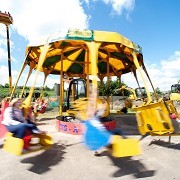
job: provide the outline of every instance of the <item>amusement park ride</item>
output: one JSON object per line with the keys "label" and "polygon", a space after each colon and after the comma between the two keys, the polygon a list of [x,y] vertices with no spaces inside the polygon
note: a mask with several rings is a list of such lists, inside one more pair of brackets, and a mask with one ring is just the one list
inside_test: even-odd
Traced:
{"label": "amusement park ride", "polygon": [[[136,73],[139,73],[145,91],[147,95],[146,101],[142,102],[142,104],[134,108],[138,124],[138,127],[140,134],[145,135],[147,134],[159,136],[165,136],[180,135],[180,128],[178,122],[176,124],[176,118],[172,120],[171,115],[173,114],[178,118],[178,114],[171,100],[164,101],[157,96],[143,61],[143,56],[141,47],[118,33],[92,30],[87,30],[71,29],[63,35],[61,32],[49,36],[46,40],[39,42],[39,44],[29,44],[26,49],[26,56],[22,66],[18,77],[10,97],[10,101],[13,98],[17,85],[25,67],[29,67],[29,71],[26,82],[24,86],[25,87],[33,70],[36,70],[36,76],[33,85],[30,90],[28,97],[24,101],[23,106],[27,111],[31,106],[32,97],[38,77],[39,72],[44,73],[43,87],[45,85],[48,75],[52,74],[60,77],[60,82],[61,86],[60,91],[60,105],[58,117],[59,116],[63,118],[70,116],[81,117],[81,120],[85,122],[91,118],[87,113],[89,109],[93,114],[97,111],[99,104],[105,104],[106,108],[104,116],[109,116],[109,97],[100,100],[97,96],[97,77],[102,81],[104,77],[107,77],[107,85],[108,87],[110,76],[116,76],[119,78],[123,75],[131,72],[134,76],[139,88],[141,87]],[[139,142],[135,139],[123,139],[112,134],[113,155],[116,157],[131,156],[140,154]],[[72,91],[68,98],[72,101],[68,104],[69,110],[63,108],[64,93],[64,87],[65,77],[70,79],[81,78],[80,80],[74,80],[70,88]],[[92,141],[99,141],[100,144],[97,148],[91,148],[94,150],[106,145],[100,142],[108,134],[95,131],[98,133],[90,133]],[[143,72],[144,71],[150,83],[155,95],[155,100],[152,99]],[[82,83],[85,89],[79,90],[80,94],[76,94],[78,87],[78,83]],[[78,112],[71,114],[70,108]],[[93,77],[91,83],[89,76]],[[99,133],[101,138],[97,138]],[[122,151],[122,142],[124,151]]]}

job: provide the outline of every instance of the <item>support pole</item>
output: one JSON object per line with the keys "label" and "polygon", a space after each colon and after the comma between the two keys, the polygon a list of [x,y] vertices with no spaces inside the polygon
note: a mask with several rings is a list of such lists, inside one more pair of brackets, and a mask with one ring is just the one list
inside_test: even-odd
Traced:
{"label": "support pole", "polygon": [[11,68],[11,62],[10,49],[10,45],[9,30],[9,25],[12,24],[13,24],[13,19],[9,12],[7,14],[6,11],[4,13],[0,11],[0,23],[2,23],[6,26],[7,34],[7,43],[8,57],[8,61],[9,77],[9,87],[10,89],[9,90],[11,95],[12,89],[12,83]]}
{"label": "support pole", "polygon": [[133,60],[136,67],[141,77],[143,83],[145,87],[147,94],[148,102],[145,104],[149,104],[151,101],[152,103],[152,99],[149,91],[145,80],[142,72],[140,68],[140,66],[135,53],[136,52],[132,52]]}
{"label": "support pole", "polygon": [[10,44],[9,31],[9,27],[10,26],[6,25],[7,35],[7,43],[8,57],[8,64],[9,78],[9,90],[11,95],[12,89],[12,82],[11,67],[11,63],[10,48]]}
{"label": "support pole", "polygon": [[63,50],[61,55],[60,70],[60,100],[59,113],[60,117],[62,115],[63,107],[63,100],[64,94],[63,96],[64,90],[64,86],[62,85],[63,83],[63,58],[64,60]]}
{"label": "support pole", "polygon": [[96,43],[93,41],[89,42],[86,42],[87,45],[89,50],[89,55],[90,67],[90,71],[91,69],[90,74],[91,74],[93,79],[92,80],[92,88],[88,102],[88,108],[87,117],[90,118],[94,116],[96,111],[97,103],[97,78],[98,70],[97,66],[98,60],[98,50],[101,44],[96,42]]}

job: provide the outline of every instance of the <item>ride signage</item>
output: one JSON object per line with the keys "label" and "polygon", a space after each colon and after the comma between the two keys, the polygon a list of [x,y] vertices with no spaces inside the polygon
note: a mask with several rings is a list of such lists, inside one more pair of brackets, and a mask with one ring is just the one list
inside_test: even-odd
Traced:
{"label": "ride signage", "polygon": [[90,41],[94,40],[94,32],[91,30],[87,30],[83,29],[85,30],[75,29],[69,29],[68,33],[67,34],[66,39],[70,39],[81,40],[85,40]]}

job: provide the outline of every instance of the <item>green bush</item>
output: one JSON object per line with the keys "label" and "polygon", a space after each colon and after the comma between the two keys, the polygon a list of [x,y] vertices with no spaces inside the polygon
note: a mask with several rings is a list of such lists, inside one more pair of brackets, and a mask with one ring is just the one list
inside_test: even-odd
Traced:
{"label": "green bush", "polygon": [[[9,87],[8,88],[6,84],[6,87],[1,85],[0,86],[0,97],[1,99],[5,97],[9,97],[10,96],[10,92]],[[47,97],[48,96],[54,96],[55,94],[54,90],[53,90],[49,88],[48,90],[48,88],[44,91],[43,92],[43,96]],[[21,93],[23,87],[21,86],[22,87],[17,87],[14,94],[15,97],[18,97]],[[29,92],[29,89],[31,88],[27,87],[25,91]],[[39,87],[38,90],[35,89],[35,91],[38,91],[40,92]]]}

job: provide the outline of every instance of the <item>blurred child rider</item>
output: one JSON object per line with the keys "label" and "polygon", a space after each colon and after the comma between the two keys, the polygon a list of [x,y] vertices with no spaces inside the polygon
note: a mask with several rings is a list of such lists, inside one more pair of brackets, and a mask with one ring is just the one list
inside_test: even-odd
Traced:
{"label": "blurred child rider", "polygon": [[[101,131],[108,131],[107,130],[100,120],[100,116],[101,118],[104,113],[106,104],[100,104],[102,105],[98,105],[97,109],[94,116],[93,117],[92,112],[89,112],[89,113],[91,116],[92,117],[88,120],[90,120],[92,125]],[[108,130],[109,133],[110,131],[111,135],[118,135],[122,137],[122,138],[126,138],[126,137],[123,131],[119,128],[115,128],[111,130]],[[107,147],[111,149],[112,147],[111,140],[112,140],[110,137]],[[94,155],[96,156],[100,156],[101,154],[96,150]]]}
{"label": "blurred child rider", "polygon": [[[102,104],[104,105],[98,105],[98,110],[96,112],[96,114],[95,114],[99,121],[100,121],[100,116],[101,118],[104,113],[106,104]],[[110,132],[115,135],[119,135],[123,137],[124,138],[126,138],[124,132],[119,128],[115,128],[111,130],[107,130]],[[103,123],[102,126],[104,126]],[[106,129],[105,126],[104,128]]]}
{"label": "blurred child rider", "polygon": [[25,135],[26,130],[28,129],[32,131],[34,133],[44,133],[44,132],[39,130],[34,123],[29,120],[26,120],[23,114],[23,112],[21,108],[20,108],[22,104],[22,100],[19,98],[15,98],[10,102],[9,107],[6,108],[4,112],[4,118],[2,122],[2,124],[4,124],[9,131],[13,133],[15,137],[20,138],[22,139]]}

